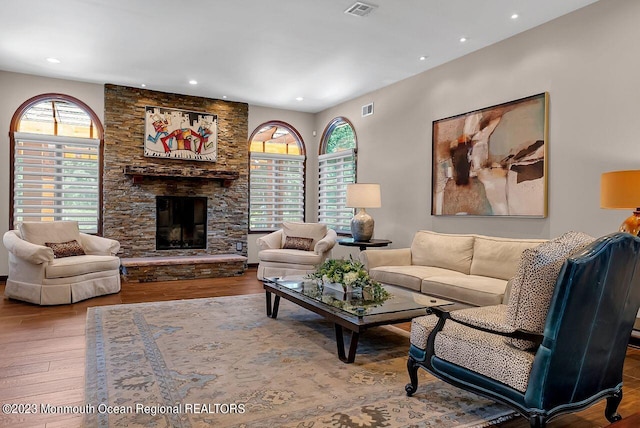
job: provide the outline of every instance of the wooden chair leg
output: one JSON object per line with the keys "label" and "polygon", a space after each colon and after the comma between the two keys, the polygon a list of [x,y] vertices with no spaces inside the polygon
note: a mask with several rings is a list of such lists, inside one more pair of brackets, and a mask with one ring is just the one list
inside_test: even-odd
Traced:
{"label": "wooden chair leg", "polygon": [[418,385],[418,376],[417,374],[419,367],[416,361],[410,356],[408,357],[407,366],[408,372],[410,379],[410,383],[405,386],[405,390],[408,396],[412,396],[417,389]]}
{"label": "wooden chair leg", "polygon": [[612,396],[607,398],[607,404],[605,410],[605,416],[609,422],[614,422],[622,419],[621,415],[617,413],[617,409],[619,405],[622,400],[622,389]]}

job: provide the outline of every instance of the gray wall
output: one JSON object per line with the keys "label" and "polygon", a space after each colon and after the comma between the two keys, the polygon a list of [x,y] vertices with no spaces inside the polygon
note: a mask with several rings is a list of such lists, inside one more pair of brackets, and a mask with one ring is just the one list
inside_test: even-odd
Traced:
{"label": "gray wall", "polygon": [[[640,29],[636,22],[640,12],[638,0],[602,0],[585,8],[447,64],[314,115],[254,106],[249,107],[249,134],[261,123],[274,119],[290,123],[301,133],[307,148],[307,221],[314,221],[317,214],[317,149],[320,133],[334,116],[345,116],[354,123],[359,141],[358,181],[381,183],[383,207],[369,210],[376,220],[376,237],[394,240],[393,247],[408,246],[416,230],[429,229],[444,232],[469,232],[503,236],[550,238],[569,230],[580,230],[597,236],[614,231],[631,212],[599,209],[599,178],[603,171],[640,168],[636,127],[637,115],[633,105],[639,94],[640,57],[636,55]],[[438,119],[547,91],[550,95],[549,130],[549,217],[541,219],[431,217],[430,212],[431,162],[431,122]],[[46,92],[68,93],[84,101],[103,117],[103,86],[28,76],[0,71],[0,173],[0,234],[8,229],[9,174],[8,163],[9,145],[7,133],[11,117],[21,103],[32,96]],[[375,102],[375,115],[364,118],[360,117],[361,106],[371,101]],[[8,273],[6,249],[0,249],[0,276]],[[256,262],[254,234],[249,236],[249,262]],[[340,257],[354,250],[338,247],[333,256]]]}
{"label": "gray wall", "polygon": [[[608,0],[599,2],[509,39],[403,81],[316,114],[316,127],[320,128],[335,116],[347,116],[355,126],[359,142],[358,181],[381,183],[382,208],[369,210],[376,221],[375,237],[394,240],[393,247],[408,246],[416,229],[427,229],[443,232],[474,233],[512,237],[551,238],[570,230],[578,230],[597,236],[613,232],[631,212],[599,209],[599,182],[601,172],[611,170],[640,168],[636,124],[638,115],[634,107],[639,92],[640,58],[636,53],[640,39],[640,27],[635,23],[640,12],[640,2],[633,0]],[[492,217],[431,217],[431,121],[535,94],[550,93],[548,163],[548,217],[544,219],[527,219]],[[361,118],[361,106],[374,101],[375,115]]]}

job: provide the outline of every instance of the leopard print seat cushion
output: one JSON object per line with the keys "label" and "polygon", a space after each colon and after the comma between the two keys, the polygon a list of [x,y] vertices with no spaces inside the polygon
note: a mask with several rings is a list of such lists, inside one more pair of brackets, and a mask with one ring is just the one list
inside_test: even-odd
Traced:
{"label": "leopard print seat cushion", "polygon": [[[505,343],[504,337],[470,328],[449,319],[445,324],[442,331],[436,335],[435,344],[435,355],[442,359],[458,365],[496,380],[522,392],[526,390],[535,353],[515,348]],[[500,332],[510,332],[514,329],[504,323],[507,308],[505,304],[485,307],[479,307],[459,310],[450,312],[452,319]],[[439,321],[435,314],[412,319],[411,331],[411,344],[421,349],[426,349],[428,336]]]}
{"label": "leopard print seat cushion", "polygon": [[511,387],[521,392],[525,392],[528,384],[529,378],[535,355],[533,352],[519,349],[507,344],[502,336],[483,332],[463,325],[456,322],[447,321],[442,330],[436,335],[434,349],[435,355],[442,359],[488,377]]}
{"label": "leopard print seat cushion", "polygon": [[[545,322],[559,272],[567,258],[581,250],[596,239],[581,232],[568,232],[559,237],[523,251],[521,261],[511,285],[511,290],[507,307],[505,323],[514,327],[539,333],[543,332]],[[531,349],[534,344],[529,341],[514,339],[506,339],[510,344],[521,349]]]}

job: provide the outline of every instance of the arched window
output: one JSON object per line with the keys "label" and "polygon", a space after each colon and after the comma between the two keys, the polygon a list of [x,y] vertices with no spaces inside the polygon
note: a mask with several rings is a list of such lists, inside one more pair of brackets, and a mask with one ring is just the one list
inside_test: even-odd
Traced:
{"label": "arched window", "polygon": [[318,220],[342,234],[350,234],[350,221],[353,216],[353,208],[346,208],[346,184],[356,183],[356,165],[357,141],[355,131],[350,121],[343,117],[336,117],[328,124],[323,133],[319,153],[319,201]]}
{"label": "arched window", "polygon": [[249,179],[249,230],[254,232],[271,231],[280,228],[283,221],[304,221],[304,175],[306,154],[304,144],[299,134],[292,126],[280,121],[270,121],[259,126],[252,134],[249,141],[250,160]]}
{"label": "arched window", "polygon": [[103,128],[97,116],[86,104],[72,97],[60,94],[43,94],[28,100],[19,107],[13,116],[10,130],[11,152],[11,199],[10,225],[13,229],[18,221],[33,221],[77,220],[82,233],[101,233],[101,193]]}

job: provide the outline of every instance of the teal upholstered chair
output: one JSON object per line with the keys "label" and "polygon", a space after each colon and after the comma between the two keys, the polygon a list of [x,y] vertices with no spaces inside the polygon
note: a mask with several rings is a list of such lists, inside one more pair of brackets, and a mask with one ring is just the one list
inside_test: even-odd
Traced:
{"label": "teal upholstered chair", "polygon": [[[506,404],[528,418],[532,427],[542,427],[554,416],[583,409],[606,397],[605,417],[610,421],[620,420],[617,409],[622,399],[622,375],[627,345],[640,303],[640,238],[624,233],[615,233],[590,242],[579,240],[581,244],[573,247],[552,241],[528,251],[514,280],[524,288],[534,283],[545,281],[538,268],[552,272],[548,249],[554,251],[562,247],[566,255],[557,267],[549,292],[540,332],[536,333],[536,326],[514,322],[514,305],[531,302],[530,296],[510,296],[507,304],[447,312],[435,308],[434,314],[415,319],[412,324],[408,369],[411,382],[405,387],[409,397],[417,392],[418,384],[417,370],[422,368],[448,383]],[[526,264],[539,265],[532,271]],[[516,318],[527,314],[516,311]],[[536,290],[542,295],[548,290]]]}

